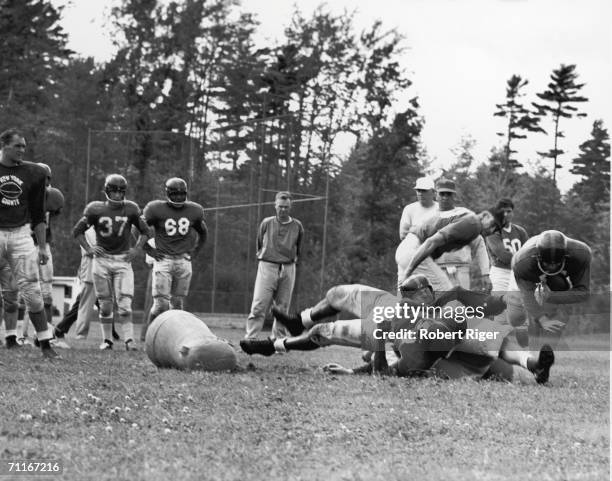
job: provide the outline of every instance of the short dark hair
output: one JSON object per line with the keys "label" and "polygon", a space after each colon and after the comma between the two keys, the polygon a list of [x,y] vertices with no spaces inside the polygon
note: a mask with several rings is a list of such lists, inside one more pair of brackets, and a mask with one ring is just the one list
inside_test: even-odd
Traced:
{"label": "short dark hair", "polygon": [[504,224],[504,220],[505,216],[504,212],[498,207],[497,206],[486,209],[494,218],[496,226],[496,231],[501,231],[502,228]]}
{"label": "short dark hair", "polygon": [[10,128],[0,134],[0,143],[2,147],[8,145],[15,136],[21,137],[23,138],[24,137],[23,133],[19,130],[15,128]]}
{"label": "short dark hair", "polygon": [[514,209],[514,204],[511,198],[500,198],[497,203],[496,206],[497,209],[508,208]]}
{"label": "short dark hair", "polygon": [[275,201],[278,200],[292,200],[292,196],[291,196],[290,192],[286,191],[281,191],[277,193],[275,197]]}

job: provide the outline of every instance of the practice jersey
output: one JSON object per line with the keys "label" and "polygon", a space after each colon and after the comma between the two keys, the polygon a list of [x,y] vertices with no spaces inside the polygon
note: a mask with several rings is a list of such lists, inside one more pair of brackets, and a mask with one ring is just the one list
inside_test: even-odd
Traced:
{"label": "practice jersey", "polygon": [[95,201],[88,204],[85,209],[82,218],[78,221],[73,230],[75,236],[85,233],[88,227],[93,226],[96,234],[96,244],[101,247],[109,254],[122,254],[129,250],[132,226],[136,226],[142,234],[148,234],[148,228],[140,216],[140,210],[136,203],[126,200],[120,205],[114,205],[109,202]]}
{"label": "practice jersey", "polygon": [[144,209],[144,216],[146,223],[155,229],[155,242],[156,248],[160,253],[174,256],[189,253],[194,249],[197,239],[195,232],[200,230],[200,226],[204,220],[204,212],[202,206],[196,202],[187,201],[180,207],[174,207],[162,200],[156,200],[148,203]]}
{"label": "practice jersey", "polygon": [[46,171],[36,164],[29,162],[24,162],[18,165],[10,167],[0,164],[0,228],[14,228],[23,226],[30,222],[33,228],[45,221],[45,199]]}
{"label": "practice jersey", "polygon": [[510,229],[505,228],[490,235],[485,238],[486,243],[493,265],[500,268],[510,269],[513,255],[517,253],[528,240],[528,234],[524,228],[515,224],[510,224]]}
{"label": "practice jersey", "polygon": [[[567,255],[564,270],[562,274],[569,278],[571,285],[570,291],[580,291],[588,293],[590,290],[590,275],[591,251],[589,247],[583,242],[567,238]],[[517,281],[523,280],[539,284],[542,273],[538,267],[537,250],[537,241],[539,236],[535,236],[528,240],[525,244],[514,256],[512,260],[512,270]]]}
{"label": "practice jersey", "polygon": [[281,264],[287,264],[295,262],[299,255],[304,232],[303,226],[299,220],[292,218],[287,222],[281,223],[276,216],[271,216],[264,219],[260,226],[257,241],[257,258],[262,261],[271,262]]}
{"label": "practice jersey", "polygon": [[440,235],[443,239],[443,244],[434,250],[431,256],[435,260],[444,253],[459,249],[467,245],[479,236],[482,228],[481,222],[473,212],[467,209],[457,209],[457,213],[449,216],[442,217],[438,215],[427,220],[421,225],[410,229],[410,232],[417,236],[421,242],[435,235]]}

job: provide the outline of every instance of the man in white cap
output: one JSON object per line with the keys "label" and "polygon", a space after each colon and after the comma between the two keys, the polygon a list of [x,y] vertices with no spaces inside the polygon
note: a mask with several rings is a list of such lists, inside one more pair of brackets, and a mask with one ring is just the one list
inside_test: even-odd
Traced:
{"label": "man in white cap", "polygon": [[417,201],[405,206],[401,218],[399,227],[400,241],[405,238],[411,227],[420,225],[428,219],[436,215],[438,211],[438,203],[434,200],[436,193],[433,178],[426,176],[417,179],[415,186]]}

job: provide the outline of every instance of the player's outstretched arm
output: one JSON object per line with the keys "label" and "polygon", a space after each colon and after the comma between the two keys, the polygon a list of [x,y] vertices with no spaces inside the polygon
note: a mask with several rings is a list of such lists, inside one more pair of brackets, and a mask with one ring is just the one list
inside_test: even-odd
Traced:
{"label": "player's outstretched arm", "polygon": [[444,244],[444,238],[438,235],[434,235],[434,236],[427,239],[417,250],[411,261],[408,266],[406,274],[405,273],[406,278],[410,276],[416,268],[420,265],[423,260],[432,255],[435,250],[440,247]]}

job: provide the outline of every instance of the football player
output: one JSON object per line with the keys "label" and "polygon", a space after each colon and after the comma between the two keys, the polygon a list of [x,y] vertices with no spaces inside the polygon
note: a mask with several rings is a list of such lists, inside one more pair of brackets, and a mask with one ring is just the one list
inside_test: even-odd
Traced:
{"label": "football player", "polygon": [[585,302],[590,297],[590,276],[591,250],[585,243],[567,237],[561,232],[554,230],[548,230],[528,240],[512,259],[512,273],[506,297],[508,322],[519,329],[517,336],[523,346],[528,344],[527,326],[530,319],[539,324],[545,332],[560,336],[566,323],[562,318],[562,305]]}
{"label": "football player", "polygon": [[514,210],[514,204],[512,200],[508,198],[502,198],[497,202],[496,206],[503,214],[503,224],[500,230],[486,237],[485,241],[493,264],[490,270],[490,275],[493,292],[506,293],[510,279],[512,257],[527,241],[529,237],[526,231],[523,227],[512,222]]}
{"label": "football player", "polygon": [[[436,292],[442,292],[450,289],[453,285],[444,271],[434,260],[440,257],[443,253],[455,251],[469,244],[480,235],[488,235],[501,228],[502,220],[502,214],[493,208],[476,214],[466,209],[458,211],[457,214],[443,217],[437,216],[429,219],[420,226],[411,229],[396,251],[396,261],[398,265],[398,276],[399,284],[415,272],[425,275],[431,282]],[[489,283],[487,274],[483,280]]]}
{"label": "football player", "polygon": [[154,259],[152,270],[152,289],[153,305],[150,312],[147,326],[161,313],[169,309],[183,309],[184,298],[188,295],[192,273],[192,258],[197,256],[206,242],[207,232],[203,208],[200,204],[187,200],[188,191],[186,182],[182,178],[174,177],[165,182],[166,200],[153,200],[144,207],[144,217],[147,224],[154,228],[155,247],[148,242],[144,247],[146,253]]}
{"label": "football player", "polygon": [[[537,358],[519,350],[514,340],[508,335],[512,329],[507,326],[502,328],[487,319],[475,317],[462,322],[450,318],[430,319],[421,315],[414,318],[392,318],[382,322],[375,318],[377,308],[389,308],[404,304],[415,306],[423,305],[440,306],[457,299],[466,306],[483,307],[483,316],[500,313],[506,305],[498,298],[455,287],[434,301],[433,288],[423,274],[409,277],[400,287],[402,298],[367,286],[357,285],[336,286],[328,291],[326,298],[311,309],[302,312],[299,317],[286,315],[276,310],[275,315],[296,337],[276,340],[242,340],[239,345],[248,354],[260,354],[268,356],[276,352],[286,352],[290,350],[311,350],[330,345],[341,345],[376,350],[373,361],[352,371],[335,364],[326,366],[326,370],[337,373],[357,373],[377,371],[389,372],[401,376],[408,376],[430,370],[435,366],[437,372],[450,377],[470,376],[484,377],[495,359],[502,359],[507,363],[519,365],[533,373],[538,384],[548,381],[550,368],[554,362],[554,355],[550,346],[543,346]],[[415,332],[441,333],[443,338],[431,340],[428,336],[420,335],[413,338],[395,337],[394,350],[399,358],[387,367],[384,341],[380,342],[381,333],[411,330]],[[452,334],[461,331],[465,332],[466,328],[500,334],[483,341],[465,340]],[[330,322],[333,316],[341,311],[358,318],[351,320]],[[301,328],[310,325],[314,327],[299,335]],[[466,353],[469,358],[465,363]]]}
{"label": "football player", "polygon": [[[47,358],[58,358],[57,354],[49,343],[52,336],[45,314],[39,280],[38,265],[47,263],[47,254],[44,249],[45,243],[45,212],[46,172],[39,166],[24,160],[26,144],[23,134],[15,129],[10,129],[0,134],[0,143],[2,150],[2,157],[0,161],[0,249],[0,256],[7,261],[22,295],[36,330],[43,356]],[[16,336],[9,336],[7,343],[13,345],[17,343]],[[35,246],[31,236],[33,230],[39,246]]]}
{"label": "football player", "polygon": [[[140,215],[140,210],[137,204],[126,199],[127,180],[119,174],[111,174],[105,178],[104,189],[106,201],[93,201],[86,206],[82,218],[74,225],[73,234],[85,252],[93,257],[93,277],[95,290],[99,306],[99,316],[104,340],[99,349],[108,350],[113,348],[112,335],[113,311],[116,300],[118,314],[123,326],[126,350],[136,350],[132,317],[132,301],[134,289],[134,277],[131,263],[148,237],[148,228]],[[90,245],[85,236],[85,231],[93,225],[96,235],[96,245]],[[140,234],[134,247],[130,247],[132,226],[136,227]]]}
{"label": "football player", "polygon": [[[50,246],[52,239],[51,220],[59,215],[64,205],[64,196],[60,190],[51,186],[52,171],[48,164],[38,163],[45,170],[46,176],[46,215],[45,219],[46,227],[46,243],[44,247],[46,253],[48,257],[47,263],[39,265],[39,272],[41,291],[43,296],[44,308],[48,322],[51,323],[53,314],[53,307],[52,288],[54,271],[53,268],[53,260]],[[28,336],[28,319],[24,316],[22,338],[25,344]],[[63,341],[55,339],[55,344],[57,347],[66,348],[69,346]],[[36,238],[33,234],[34,243],[37,244]]]}

